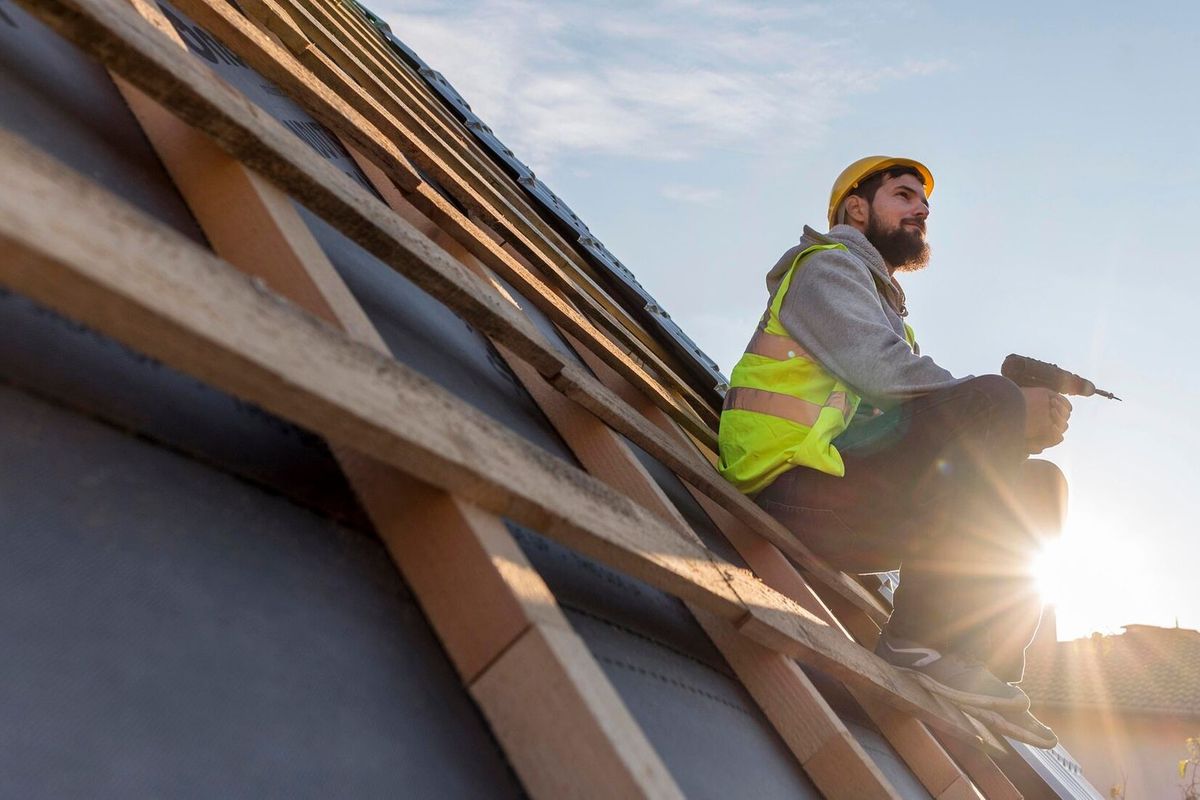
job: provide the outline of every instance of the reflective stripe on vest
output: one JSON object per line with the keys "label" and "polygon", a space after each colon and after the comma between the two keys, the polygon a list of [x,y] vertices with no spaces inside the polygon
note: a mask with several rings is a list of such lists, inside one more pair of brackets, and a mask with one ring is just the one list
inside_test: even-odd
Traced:
{"label": "reflective stripe on vest", "polygon": [[786,359],[799,357],[813,360],[812,356],[791,337],[768,333],[760,327],[755,333],[746,349],[746,352],[781,361]]}
{"label": "reflective stripe on vest", "polygon": [[790,395],[748,387],[733,387],[727,391],[723,408],[728,411],[733,409],[751,411],[793,421],[809,427],[815,425],[822,410],[828,407],[836,408],[845,419],[850,407],[850,402],[845,392],[833,392],[823,406]]}

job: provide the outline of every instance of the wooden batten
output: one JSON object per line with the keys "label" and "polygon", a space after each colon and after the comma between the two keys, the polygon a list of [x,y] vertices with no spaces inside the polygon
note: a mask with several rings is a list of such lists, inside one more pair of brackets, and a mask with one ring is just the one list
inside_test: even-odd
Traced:
{"label": "wooden batten", "polygon": [[[544,454],[449,393],[370,348],[356,344],[268,292],[111,195],[9,135],[0,139],[4,176],[10,191],[4,194],[0,234],[13,255],[0,266],[0,282],[132,346],[339,443],[401,468],[418,465],[425,480],[523,523],[597,559],[726,618],[767,646],[840,674],[954,734],[974,737],[934,706],[926,692],[783,597],[749,580],[734,588],[711,553],[680,536],[674,528],[591,477]],[[37,209],[55,208],[53,220]]]}
{"label": "wooden batten", "polygon": [[[403,165],[409,159],[440,182],[474,215],[504,232],[505,240],[540,264],[558,269],[524,232],[506,221],[505,211],[514,217],[521,216],[514,210],[497,208],[503,201],[483,197],[448,164],[422,144],[410,128],[402,124],[339,69],[328,63],[322,53],[306,46],[302,64],[258,30],[228,4],[206,0],[179,0],[179,6],[191,17],[214,32],[253,67],[280,86],[316,118],[350,140],[402,186],[412,182],[411,169]],[[688,418],[698,434],[710,436],[717,419],[714,410],[698,398],[695,407],[683,407],[665,386],[647,372],[643,364],[615,345],[606,345],[604,354],[617,368],[631,372],[635,380],[656,394],[658,400],[677,414]],[[324,79],[334,82],[332,86],[323,85],[307,68],[315,62]],[[673,388],[694,396],[694,391],[677,378]],[[579,295],[599,317],[605,314],[585,295]],[[610,343],[608,337],[598,337],[597,344]],[[642,353],[649,360],[658,360]]]}
{"label": "wooden batten", "polygon": [[[370,119],[372,111],[382,116],[377,123],[385,132],[395,124],[409,135],[404,141],[395,141],[415,162],[472,211],[512,243],[516,250],[541,266],[543,276],[626,349],[665,378],[666,384],[684,395],[695,410],[712,425],[716,420],[712,407],[664,363],[665,356],[644,343],[648,336],[589,276],[575,250],[538,216],[514,181],[496,172],[487,158],[478,156],[453,133],[446,119],[433,114],[403,85],[385,80],[390,74],[385,65],[395,64],[394,57],[381,59],[364,47],[352,48],[348,27],[328,3],[256,0],[246,6],[249,13],[275,32],[289,31],[285,43],[310,69],[314,61],[335,64],[363,93],[347,99]],[[499,216],[489,213],[489,204],[503,213]],[[367,110],[368,98],[376,104]],[[315,47],[326,60],[319,59]]]}
{"label": "wooden batten", "polygon": [[[976,777],[987,782],[1006,780],[994,762],[983,753],[979,759],[972,759],[967,770],[960,768],[921,722],[851,688],[851,693],[929,792],[936,798],[973,797],[977,794],[972,784]],[[702,493],[688,486],[693,496],[739,553],[766,584],[786,595],[832,625],[840,628],[847,637],[854,638],[842,624],[842,620],[849,620],[855,629],[867,635],[878,633],[872,622],[855,608],[845,603],[839,616],[834,615],[779,550],[747,529],[743,523]],[[662,429],[682,440],[685,435],[667,418],[650,405],[625,381],[585,352],[583,357],[606,384],[630,403],[639,403],[637,410]],[[956,709],[946,708],[947,713],[961,715]],[[870,648],[875,640],[871,637],[865,644]],[[995,743],[991,741],[989,749],[996,751]],[[704,457],[696,452],[698,461]]]}
{"label": "wooden batten", "polygon": [[[730,626],[698,609],[692,610],[816,783],[827,793],[866,797],[894,792],[805,675],[789,660],[734,635]],[[535,372],[510,354],[504,354],[511,368],[588,471],[686,531],[687,525],[624,442],[610,429],[580,411],[550,389]],[[972,784],[920,722],[863,696],[868,712],[935,798],[970,797],[976,795]],[[837,623],[777,549],[752,534],[708,498],[696,492],[695,496],[720,516],[724,531],[766,581],[778,589],[782,583],[793,597],[805,596],[832,625]],[[422,231],[436,236],[435,226],[427,220],[422,223],[381,174],[375,176],[376,187]],[[638,412],[658,417],[657,423],[667,432],[683,436],[670,421],[613,372],[608,375],[610,385],[620,382],[628,400],[643,400]],[[460,248],[448,251],[473,270],[485,275],[485,267]],[[569,335],[565,334],[578,351],[584,352]],[[593,359],[594,368],[608,369]],[[814,760],[819,753],[825,761]]]}
{"label": "wooden batten", "polygon": [[[829,797],[891,798],[899,795],[795,661],[842,682],[933,798],[1020,797],[989,754],[1005,751],[995,735],[869,652],[887,612],[872,593],[813,554],[799,539],[726,482],[713,469],[715,411],[678,372],[679,364],[595,281],[592,269],[355,11],[332,0],[246,0],[248,19],[220,0],[177,0],[177,4],[339,136],[387,204],[308,151],[307,146],[182,50],[182,41],[150,0],[17,0],[109,70],[219,257],[186,240],[12,134],[0,131],[1,285],[324,437],[525,787],[534,796],[678,797],[679,787],[503,522],[508,518],[683,601],[815,784]],[[292,204],[292,196],[488,337],[584,469],[551,456],[391,357],[389,349]],[[644,467],[623,436],[675,472],[750,568],[736,567],[708,549]],[[512,285],[554,324],[585,364],[560,351],[507,295],[497,276]]]}
{"label": "wooden batten", "polygon": [[[335,447],[335,454],[376,528],[527,789],[535,797],[668,797],[681,795],[663,764],[578,636],[574,633],[549,591],[499,518],[353,451]],[[133,88],[122,87],[133,110],[216,251],[281,294],[379,350],[388,349],[286,196]],[[155,8],[138,9],[152,21],[162,21]],[[563,762],[576,766],[572,775],[560,769]]]}
{"label": "wooden batten", "polygon": [[[887,617],[879,602],[854,581],[824,564],[790,533],[716,475],[691,469],[687,460],[662,447],[662,437],[638,415],[623,416],[612,405],[612,397],[586,371],[565,363],[551,345],[514,309],[498,302],[475,277],[395,215],[388,213],[362,187],[330,165],[310,158],[306,147],[281,126],[268,119],[200,65],[174,58],[151,27],[111,0],[67,0],[98,16],[68,13],[52,0],[21,0],[81,47],[93,54],[187,122],[211,135],[216,143],[310,207],[352,239],[458,313],[463,318],[531,363],[558,388],[666,463],[698,487],[717,496],[734,513],[747,519],[755,530],[844,597],[880,621]],[[671,405],[663,409],[694,435],[695,419]],[[411,197],[445,203],[429,185],[416,184]],[[650,393],[658,405],[662,387]]]}
{"label": "wooden batten", "polygon": [[[689,608],[818,787],[829,796],[897,797],[894,790],[804,674],[790,659],[760,646],[739,635],[730,623],[697,607]],[[615,432],[554,391],[534,371],[511,356],[507,359],[517,376],[587,471],[676,525],[683,534],[693,536],[688,525],[630,449]],[[837,768],[829,769],[830,758],[837,758]]]}

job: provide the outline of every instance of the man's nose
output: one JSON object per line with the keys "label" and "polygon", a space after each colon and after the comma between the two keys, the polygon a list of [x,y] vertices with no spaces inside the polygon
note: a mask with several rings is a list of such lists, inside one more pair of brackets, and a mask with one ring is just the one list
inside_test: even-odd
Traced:
{"label": "man's nose", "polygon": [[930,212],[929,205],[923,202],[919,202],[913,215],[919,219],[923,220],[929,216]]}

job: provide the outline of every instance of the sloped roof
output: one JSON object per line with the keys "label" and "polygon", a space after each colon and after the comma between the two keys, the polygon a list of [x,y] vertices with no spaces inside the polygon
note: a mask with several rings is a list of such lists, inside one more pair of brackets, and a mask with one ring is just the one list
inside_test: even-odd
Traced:
{"label": "sloped roof", "polygon": [[1122,634],[1110,636],[1094,635],[1090,638],[1058,643],[1054,648],[1031,653],[1022,686],[1036,704],[1117,710],[1178,716],[1200,717],[1200,632],[1187,629],[1160,628],[1143,625],[1128,625]]}

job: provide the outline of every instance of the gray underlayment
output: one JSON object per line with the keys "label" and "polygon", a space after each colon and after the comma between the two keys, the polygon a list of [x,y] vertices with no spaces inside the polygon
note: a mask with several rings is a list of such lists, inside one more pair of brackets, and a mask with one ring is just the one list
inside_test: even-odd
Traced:
{"label": "gray underlayment", "polygon": [[[321,440],[281,419],[193,380],[10,293],[0,294],[0,640],[6,644],[0,670],[0,794],[4,797],[502,797],[522,794],[520,785]],[[685,793],[691,797],[816,797],[820,795],[681,602],[516,525],[509,527]],[[106,74],[6,0],[0,2],[0,122],[199,244],[205,239]],[[536,444],[573,464],[571,454],[486,340],[457,317],[324,223],[302,210],[313,232],[397,357]],[[905,797],[928,796],[852,700],[816,673],[855,735]],[[673,474],[638,449],[637,454],[711,548],[738,564],[740,560]],[[278,97],[264,80],[234,63],[175,11],[194,53],[207,46],[230,81],[258,83],[261,97]],[[341,159],[301,110],[283,101],[270,109],[326,158]],[[548,321],[522,301],[542,331],[568,351]]]}

